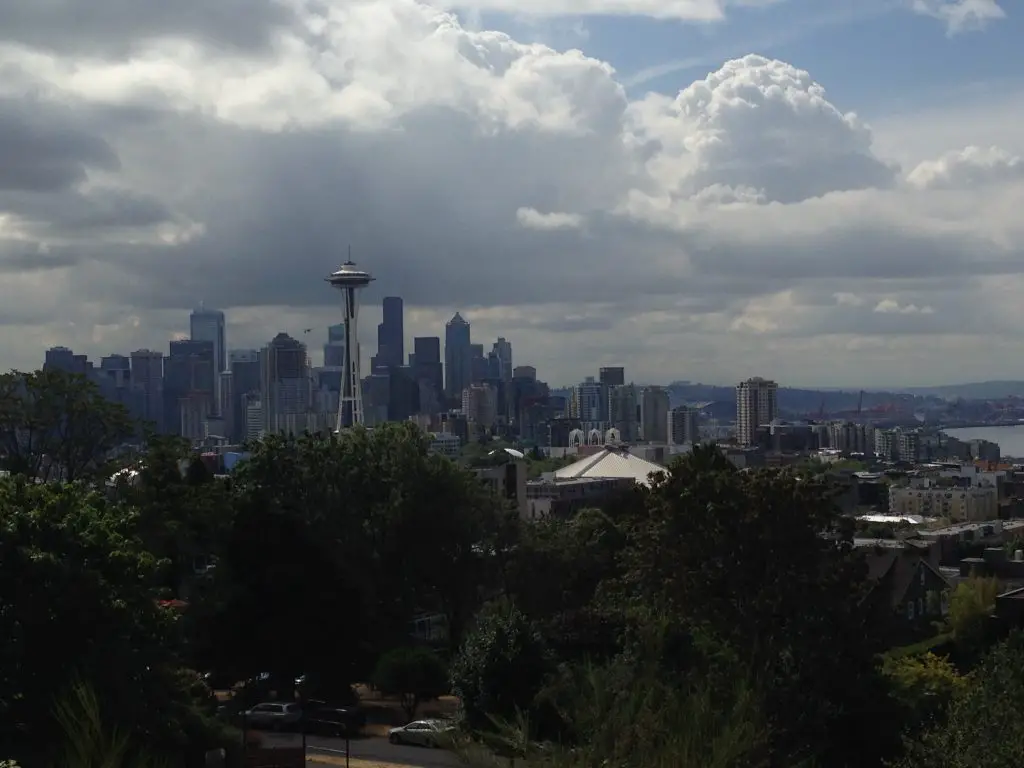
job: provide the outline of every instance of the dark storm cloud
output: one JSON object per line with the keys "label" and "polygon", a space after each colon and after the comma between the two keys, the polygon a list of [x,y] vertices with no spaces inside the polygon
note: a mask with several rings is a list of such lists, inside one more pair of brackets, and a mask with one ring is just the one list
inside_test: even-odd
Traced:
{"label": "dark storm cloud", "polygon": [[62,249],[50,251],[30,250],[20,246],[12,247],[7,253],[0,242],[0,273],[14,273],[37,272],[67,268],[79,264],[81,260],[79,256],[68,250]]}
{"label": "dark storm cloud", "polygon": [[[580,200],[592,208],[611,207],[603,175],[616,173],[623,162],[601,138],[543,137],[543,142],[517,131],[487,138],[470,129],[465,116],[438,112],[418,119],[415,132],[356,132],[340,129],[267,135],[171,115],[162,131],[141,126],[127,135],[127,155],[135,144],[148,147],[149,171],[170,187],[180,183],[197,191],[174,208],[205,226],[205,235],[179,248],[136,252],[124,265],[136,275],[142,301],[163,306],[189,306],[199,294],[223,306],[324,305],[336,301],[322,279],[345,258],[350,244],[356,261],[377,275],[377,282],[367,293],[367,302],[389,293],[402,294],[412,306],[483,306],[587,300],[618,300],[633,294],[680,291],[677,263],[656,261],[677,237],[611,219],[595,219],[587,232],[537,232],[520,226],[515,211],[524,206],[556,211],[565,199]],[[584,159],[596,155],[607,157],[605,168]],[[189,141],[199,129],[204,142]],[[520,158],[532,155],[526,169]]]}
{"label": "dark storm cloud", "polygon": [[81,125],[81,120],[72,111],[45,104],[33,99],[0,98],[0,190],[20,190],[32,192],[50,192],[67,188],[85,179],[88,169],[116,170],[119,166],[118,157],[107,141]]}
{"label": "dark storm cloud", "polygon": [[71,191],[42,196],[27,194],[0,194],[0,209],[13,213],[25,220],[39,237],[72,236],[87,237],[109,229],[144,228],[175,220],[174,214],[159,200],[147,195],[123,189],[100,187],[81,192]]}
{"label": "dark storm cloud", "polygon": [[22,45],[63,53],[88,55],[105,54],[123,55],[131,53],[140,40],[157,37],[183,37],[222,48],[226,47],[250,51],[267,48],[277,27],[293,23],[294,15],[284,4],[273,0],[78,0],[7,0],[0,4],[0,40],[11,40]]}

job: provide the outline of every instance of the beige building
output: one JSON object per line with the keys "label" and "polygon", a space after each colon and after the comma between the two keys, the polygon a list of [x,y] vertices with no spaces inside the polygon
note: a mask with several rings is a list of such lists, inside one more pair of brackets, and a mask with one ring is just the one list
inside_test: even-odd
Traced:
{"label": "beige building", "polygon": [[932,487],[891,487],[889,491],[889,514],[899,516],[941,517],[960,522],[984,521],[998,518],[998,492],[996,487],[975,487],[971,488],[930,486]]}
{"label": "beige building", "polygon": [[778,414],[777,399],[778,383],[755,376],[736,385],[736,439],[740,446],[751,446],[756,444],[756,433],[759,426],[769,424],[775,420]]}

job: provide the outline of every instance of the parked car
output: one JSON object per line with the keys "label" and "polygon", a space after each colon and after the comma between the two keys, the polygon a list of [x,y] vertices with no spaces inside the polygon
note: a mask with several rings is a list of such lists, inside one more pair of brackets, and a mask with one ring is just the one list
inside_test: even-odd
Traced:
{"label": "parked car", "polygon": [[400,727],[389,729],[389,741],[393,744],[408,744],[436,748],[441,748],[449,745],[454,735],[455,728],[451,723],[441,720],[418,720]]}
{"label": "parked car", "polygon": [[342,737],[347,736],[351,737],[359,734],[366,723],[366,714],[357,708],[332,707],[325,705],[304,709],[303,720],[305,733],[325,736]]}
{"label": "parked car", "polygon": [[302,719],[302,709],[295,703],[266,702],[258,704],[243,713],[243,721],[246,727],[259,730],[288,730],[297,729]]}

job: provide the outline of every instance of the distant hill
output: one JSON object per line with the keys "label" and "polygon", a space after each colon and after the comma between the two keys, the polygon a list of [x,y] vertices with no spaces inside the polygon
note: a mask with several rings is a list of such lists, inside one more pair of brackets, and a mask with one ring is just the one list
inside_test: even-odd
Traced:
{"label": "distant hill", "polygon": [[945,399],[986,400],[997,400],[1012,397],[1024,397],[1024,381],[990,381],[952,385],[928,387],[915,387],[899,390],[903,393],[924,397],[931,396]]}

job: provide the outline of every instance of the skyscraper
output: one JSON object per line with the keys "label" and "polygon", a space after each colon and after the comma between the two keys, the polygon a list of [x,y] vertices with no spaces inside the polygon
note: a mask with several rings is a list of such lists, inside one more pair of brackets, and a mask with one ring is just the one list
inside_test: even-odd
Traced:
{"label": "skyscraper", "polygon": [[286,333],[279,333],[261,352],[261,390],[265,433],[301,433],[306,427],[304,420],[309,410],[311,394],[311,385],[306,346]]}
{"label": "skyscraper", "polygon": [[755,445],[757,428],[762,425],[769,424],[777,418],[777,394],[778,386],[776,382],[757,377],[742,382],[736,386],[736,441],[743,446]]}
{"label": "skyscraper", "polygon": [[383,320],[378,326],[378,342],[377,365],[381,367],[403,366],[405,360],[404,349],[404,333],[403,300],[399,297],[384,297],[382,302]]}
{"label": "skyscraper", "polygon": [[669,410],[670,402],[668,393],[664,388],[651,386],[644,389],[641,395],[641,428],[643,439],[649,442],[660,443],[667,443],[669,439]]}
{"label": "skyscraper", "polygon": [[512,381],[513,373],[512,344],[503,337],[499,337],[493,346],[492,352],[498,363],[498,373],[500,378],[504,381]]}
{"label": "skyscraper", "polygon": [[[193,311],[190,316],[190,336],[193,341],[210,341],[213,345],[213,360],[216,378],[228,368],[227,354],[225,334],[225,316],[223,312],[218,310],[206,310],[201,303],[199,308]],[[221,389],[215,379],[214,387],[214,407],[216,413],[222,414],[225,406],[221,401]]]}
{"label": "skyscraper", "polygon": [[458,311],[446,325],[445,338],[445,391],[448,398],[461,402],[461,392],[471,384],[471,330],[470,325],[462,316]]}
{"label": "skyscraper", "polygon": [[436,337],[416,337],[414,341],[413,363],[412,367],[414,377],[420,388],[420,408],[422,412],[434,413],[440,410],[442,396],[444,392],[444,375],[440,352],[440,339]]}
{"label": "skyscraper", "polygon": [[192,439],[203,438],[203,421],[215,411],[216,384],[215,361],[215,347],[213,342],[206,340],[178,340],[170,342],[170,354],[164,359],[164,426],[167,431]]}
{"label": "skyscraper", "polygon": [[324,362],[324,367],[331,369],[344,369],[345,363],[345,328],[344,323],[334,324],[328,327],[328,342],[323,346]]}
{"label": "skyscraper", "polygon": [[608,386],[623,386],[625,382],[624,368],[620,366],[616,367],[603,367],[599,369],[599,382]]}
{"label": "skyscraper", "polygon": [[223,311],[207,309],[201,305],[190,314],[190,336],[192,341],[208,341],[213,343],[215,372],[219,373],[227,370],[227,354],[225,334],[226,321]]}
{"label": "skyscraper", "polygon": [[164,377],[163,367],[164,359],[161,353],[146,349],[133,351],[130,356],[130,363],[132,386],[142,392],[143,399],[142,418],[152,424],[158,432],[162,432],[164,428],[164,407],[163,403]]}

